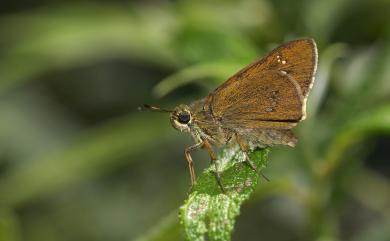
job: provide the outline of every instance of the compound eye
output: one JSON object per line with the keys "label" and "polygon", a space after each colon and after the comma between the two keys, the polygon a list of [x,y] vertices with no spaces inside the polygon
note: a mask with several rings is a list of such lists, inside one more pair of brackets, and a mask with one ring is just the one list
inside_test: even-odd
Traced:
{"label": "compound eye", "polygon": [[178,121],[183,124],[187,124],[190,120],[190,114],[186,112],[182,112],[180,113],[179,113],[178,117]]}

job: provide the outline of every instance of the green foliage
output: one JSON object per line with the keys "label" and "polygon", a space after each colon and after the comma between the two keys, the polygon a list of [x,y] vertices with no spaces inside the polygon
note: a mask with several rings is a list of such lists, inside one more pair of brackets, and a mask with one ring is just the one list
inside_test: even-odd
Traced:
{"label": "green foliage", "polygon": [[[216,180],[215,171],[215,167],[211,167],[205,170],[202,175],[198,178],[197,182],[192,189],[186,202],[180,209],[180,220],[184,227],[187,239],[193,241],[198,241],[205,240],[203,235],[208,234],[208,240],[214,241],[221,240],[230,240],[235,223],[235,219],[239,213],[241,205],[248,199],[258,183],[259,176],[247,163],[243,162],[244,158],[242,152],[232,150],[228,148],[222,152],[217,161],[218,166],[221,168],[221,179],[225,192],[222,191]],[[268,149],[252,152],[250,157],[260,171],[267,165],[268,153]]]}
{"label": "green foliage", "polygon": [[0,208],[0,240],[15,241],[21,240],[20,239],[20,230],[18,230],[17,218],[16,217],[11,211],[7,210],[1,210]]}
{"label": "green foliage", "polygon": [[[78,181],[76,177],[82,179],[87,179],[95,176],[121,165],[120,161],[121,156],[134,156],[141,152],[164,140],[160,138],[156,138],[168,130],[168,126],[162,128],[155,124],[158,120],[158,117],[147,121],[144,116],[141,117],[130,117],[108,123],[97,130],[89,132],[75,142],[73,146],[62,152],[50,154],[47,158],[33,161],[31,165],[26,165],[3,176],[0,185],[0,191],[3,196],[0,201],[0,205],[9,205],[16,206],[34,198],[45,194],[63,186],[69,185]],[[146,130],[142,130],[137,127],[142,123],[150,127]],[[105,159],[111,159],[110,165],[103,165]],[[30,183],[29,189],[23,189],[24,183]],[[135,135],[139,137],[137,139],[131,138]],[[70,173],[75,176],[69,176]]]}
{"label": "green foliage", "polygon": [[211,83],[219,83],[232,75],[231,70],[234,69],[239,69],[243,63],[229,63],[215,62],[213,63],[207,63],[195,65],[188,67],[184,68],[176,73],[162,80],[155,87],[153,91],[157,97],[162,97],[168,94],[174,90],[187,84],[195,82]]}

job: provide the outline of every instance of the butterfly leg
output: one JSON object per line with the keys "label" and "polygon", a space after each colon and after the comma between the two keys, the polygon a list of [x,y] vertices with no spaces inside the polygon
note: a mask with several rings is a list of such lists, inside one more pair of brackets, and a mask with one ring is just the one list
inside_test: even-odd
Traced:
{"label": "butterfly leg", "polygon": [[191,156],[190,152],[201,148],[202,147],[204,143],[202,142],[201,142],[186,148],[185,151],[185,156],[188,163],[190,175],[191,177],[191,185],[193,186],[196,182],[196,175],[194,167],[193,160]]}
{"label": "butterfly leg", "polygon": [[245,158],[245,162],[250,166],[250,168],[257,172],[257,170],[256,166],[250,159],[248,153],[248,146],[246,142],[242,139],[240,137],[238,134],[235,134],[237,143],[239,144],[240,149],[244,154]]}
{"label": "butterfly leg", "polygon": [[[246,162],[250,167],[252,169],[257,172],[257,169],[255,165],[250,159],[248,153],[248,147],[245,141],[243,140],[236,134],[236,138],[238,145],[239,143],[240,150],[244,153]],[[271,181],[263,174],[260,170],[260,175],[267,181]]]}
{"label": "butterfly leg", "polygon": [[225,190],[222,183],[220,174],[219,167],[218,169],[217,157],[212,148],[211,144],[206,140],[204,142],[204,146],[207,150],[210,156],[212,164],[214,164],[215,168],[215,173],[218,184],[223,192],[225,193]]}

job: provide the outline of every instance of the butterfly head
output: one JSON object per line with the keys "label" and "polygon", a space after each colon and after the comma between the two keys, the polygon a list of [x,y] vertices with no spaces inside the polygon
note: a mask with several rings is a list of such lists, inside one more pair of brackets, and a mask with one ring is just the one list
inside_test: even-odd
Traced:
{"label": "butterfly head", "polygon": [[188,105],[179,105],[171,112],[170,116],[170,120],[173,127],[178,130],[182,132],[190,132],[190,126],[193,120],[193,116]]}
{"label": "butterfly head", "polygon": [[190,125],[192,124],[193,120],[193,116],[192,114],[189,106],[183,104],[178,106],[173,110],[162,109],[162,108],[145,104],[141,107],[139,107],[139,110],[146,110],[160,112],[170,113],[170,120],[173,127],[178,130],[182,132],[190,132]]}

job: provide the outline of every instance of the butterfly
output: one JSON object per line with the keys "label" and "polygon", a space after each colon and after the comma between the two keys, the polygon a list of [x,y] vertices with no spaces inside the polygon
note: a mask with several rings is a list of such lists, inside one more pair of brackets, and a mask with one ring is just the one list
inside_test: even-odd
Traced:
{"label": "butterfly", "polygon": [[[290,130],[306,117],[306,104],[308,96],[313,84],[317,66],[318,57],[316,44],[313,39],[300,39],[285,43],[272,51],[264,57],[236,73],[203,99],[195,101],[188,105],[181,104],[172,110],[167,110],[144,104],[145,109],[170,113],[170,120],[173,127],[182,132],[187,132],[193,137],[195,144],[185,149],[185,156],[188,163],[192,186],[197,181],[191,152],[204,147],[208,152],[214,165],[217,158],[212,146],[222,147],[231,143],[236,143],[244,154],[247,163],[256,171],[255,166],[248,156],[250,147],[263,147],[275,145],[282,145],[295,146],[298,140]],[[216,165],[216,175],[219,185],[223,188],[219,172]]]}

